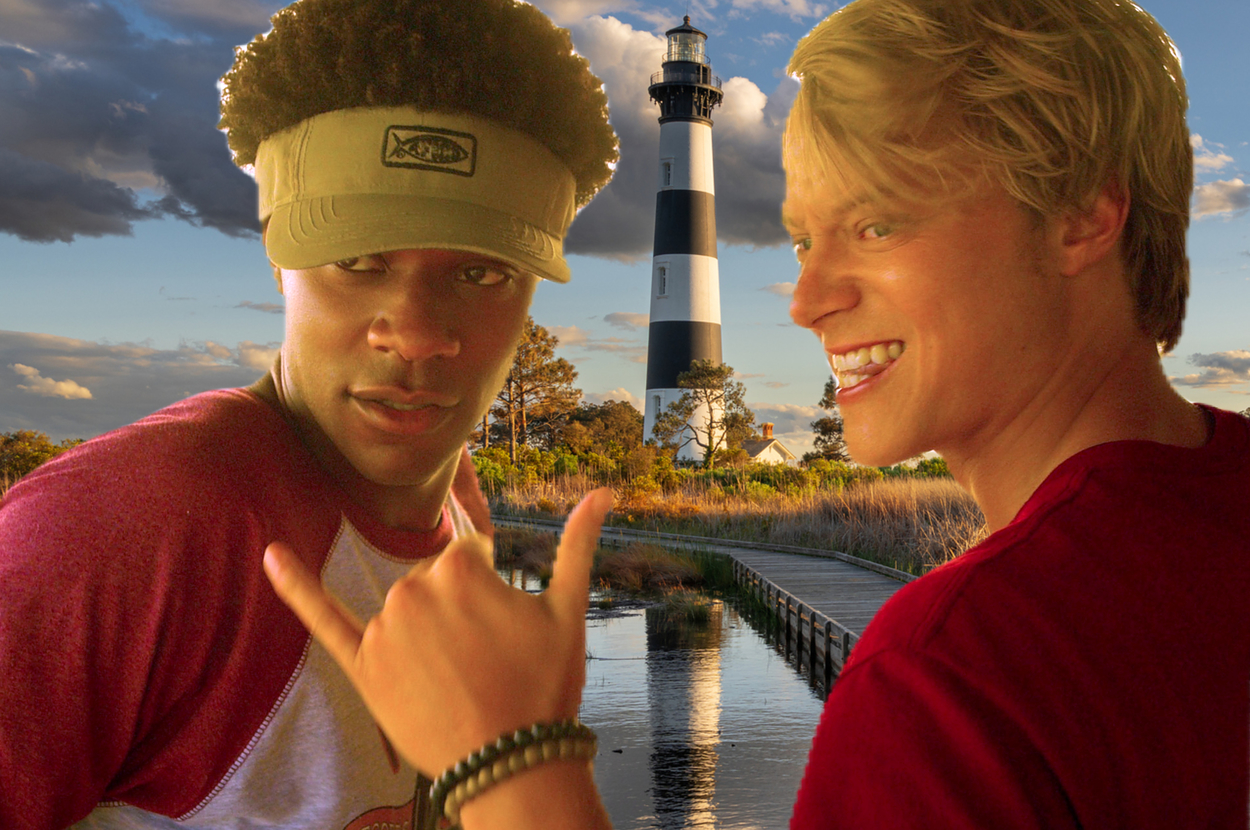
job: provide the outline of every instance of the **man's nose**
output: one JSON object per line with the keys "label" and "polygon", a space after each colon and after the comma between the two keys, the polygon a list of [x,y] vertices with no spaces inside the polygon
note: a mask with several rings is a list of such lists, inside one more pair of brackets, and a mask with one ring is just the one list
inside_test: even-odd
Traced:
{"label": "man's nose", "polygon": [[374,349],[395,354],[409,362],[438,357],[453,357],[459,354],[461,346],[457,322],[448,302],[424,281],[417,279],[412,285],[400,286],[386,295],[383,305],[376,312],[368,330],[368,343]]}
{"label": "man's nose", "polygon": [[846,257],[839,256],[830,240],[813,240],[812,246],[804,258],[790,307],[790,318],[799,326],[813,330],[826,315],[852,308],[858,302],[859,292],[855,281],[850,273]]}

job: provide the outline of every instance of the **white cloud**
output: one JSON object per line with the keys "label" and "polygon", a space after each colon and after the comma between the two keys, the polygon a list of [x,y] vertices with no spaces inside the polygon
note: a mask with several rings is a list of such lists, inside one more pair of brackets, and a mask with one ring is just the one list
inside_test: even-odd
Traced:
{"label": "white cloud", "polygon": [[770,126],[765,123],[764,111],[769,97],[752,81],[743,77],[732,77],[723,83],[724,98],[715,119],[718,135],[728,133],[756,139]]}
{"label": "white cloud", "polygon": [[797,457],[801,458],[803,454],[814,449],[814,434],[811,427],[811,422],[828,413],[818,407],[764,403],[748,403],[748,407],[755,413],[757,427],[764,423],[774,423],[773,436]]}
{"label": "white cloud", "polygon": [[[575,220],[566,242],[566,252],[637,262],[649,257],[653,243],[659,108],[647,95],[651,75],[661,68],[665,47],[664,37],[637,29],[613,17],[590,17],[571,26],[576,47],[587,58],[603,83],[610,102],[611,122],[620,139],[621,158],[613,180]],[[797,92],[798,82],[784,77],[770,95],[746,78],[731,78],[723,83],[724,100],[713,112],[717,227],[720,241],[736,245],[769,246],[784,243],[787,237],[780,223],[780,206],[785,191],[780,155],[781,136],[786,115]]]}
{"label": "white cloud", "polygon": [[232,352],[229,348],[216,343],[212,341],[205,341],[203,349],[206,353],[217,360],[230,360],[232,356]]}
{"label": "white cloud", "polygon": [[[184,343],[171,350],[140,343],[100,343],[46,334],[0,331],[0,366],[14,367],[14,373],[0,371],[0,431],[35,428],[54,438],[89,438],[124,425],[193,394],[212,389],[250,385],[268,369],[279,345],[242,342],[233,348],[214,342]],[[65,404],[67,396],[93,400],[91,407]]]}
{"label": "white cloud", "polygon": [[550,334],[557,338],[558,342],[557,348],[575,346],[584,344],[588,339],[588,335],[586,331],[576,326],[548,326],[547,329]]}
{"label": "white cloud", "polygon": [[824,3],[813,3],[806,0],[732,0],[732,9],[738,13],[750,13],[760,9],[772,12],[776,14],[786,16],[797,22],[806,18],[822,18],[829,12],[829,5]]}
{"label": "white cloud", "polygon": [[1233,350],[1212,354],[1192,354],[1187,361],[1204,370],[1202,372],[1168,379],[1175,385],[1188,386],[1206,389],[1224,388],[1250,384],[1250,350]]}
{"label": "white cloud", "polygon": [[766,46],[774,46],[790,41],[790,36],[779,32],[768,32],[752,39],[756,42]]}
{"label": "white cloud", "polygon": [[1195,218],[1250,209],[1250,185],[1239,178],[1226,181],[1218,181],[1195,187],[1195,203],[1193,214]]}
{"label": "white cloud", "polygon": [[249,368],[262,373],[268,371],[275,361],[279,352],[278,344],[259,344],[249,341],[241,341],[236,350],[236,362],[240,367]]}
{"label": "white cloud", "polygon": [[602,404],[609,400],[623,401],[628,403],[640,412],[643,412],[643,407],[642,400],[625,388],[616,388],[603,393],[591,393],[584,396],[585,401],[596,404]]}
{"label": "white cloud", "polygon": [[26,378],[27,382],[18,384],[17,388],[32,394],[44,397],[54,397],[68,399],[92,399],[92,393],[85,387],[72,380],[56,381],[50,378],[43,377],[38,369],[18,363],[10,366],[17,374]]}
{"label": "white cloud", "polygon": [[1221,169],[1234,161],[1232,157],[1224,153],[1211,149],[1211,146],[1222,150],[1222,145],[1214,144],[1209,147],[1199,134],[1191,134],[1191,142],[1194,152],[1194,164],[1196,172],[1203,171],[1212,171]]}
{"label": "white cloud", "polygon": [[758,290],[784,297],[792,297],[796,288],[796,283],[788,282],[781,282],[768,285]]}
{"label": "white cloud", "polygon": [[801,429],[810,431],[810,422],[828,413],[816,406],[803,406],[791,404],[759,403],[752,403],[748,405],[755,413],[757,422],[771,422],[776,425],[776,429],[784,431],[792,431]]}
{"label": "white cloud", "polygon": [[597,351],[618,354],[632,362],[645,363],[647,347],[635,340],[616,337],[596,338],[577,326],[549,326],[548,331],[560,340],[558,348],[575,347],[583,351]]}
{"label": "white cloud", "polygon": [[279,303],[263,302],[259,303],[251,301],[242,301],[234,307],[237,308],[245,308],[272,314],[283,314],[285,309],[283,304]]}
{"label": "white cloud", "polygon": [[559,25],[567,26],[589,17],[636,10],[638,6],[637,0],[534,0],[533,4],[543,11]]}
{"label": "white cloud", "polygon": [[640,313],[615,312],[604,315],[604,321],[615,327],[627,330],[648,327],[649,323],[649,315]]}

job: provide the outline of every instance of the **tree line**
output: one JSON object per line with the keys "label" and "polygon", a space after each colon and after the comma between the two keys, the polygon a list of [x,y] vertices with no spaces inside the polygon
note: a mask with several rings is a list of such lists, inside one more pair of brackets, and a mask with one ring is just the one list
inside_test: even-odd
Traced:
{"label": "tree line", "polygon": [[[568,360],[554,356],[559,339],[529,317],[515,360],[496,401],[471,439],[476,449],[507,448],[509,462],[515,465],[527,449],[550,453],[559,450],[576,457],[607,456],[619,460],[639,446],[653,444],[671,457],[688,446],[699,457],[705,470],[744,462],[743,442],[759,438],[755,416],[745,403],[745,385],[733,379],[733,367],[708,360],[694,361],[689,369],[678,376],[677,383],[684,393],[659,414],[651,436],[643,436],[643,416],[631,405],[620,400],[596,404],[581,401],[582,390],[574,386],[579,373]],[[816,436],[815,450],[804,457],[805,463],[816,459],[849,462],[842,436],[842,421],[836,410],[834,381],[828,381],[819,405],[830,413],[811,423]]]}
{"label": "tree line", "polygon": [[14,432],[0,433],[0,486],[7,487],[46,461],[82,443],[83,439],[67,439],[59,443],[53,443],[45,433],[31,430],[19,430]]}
{"label": "tree line", "polygon": [[[514,362],[494,403],[470,439],[478,475],[488,491],[508,481],[519,485],[530,479],[583,472],[606,484],[673,485],[683,467],[696,466],[703,470],[742,470],[749,460],[743,442],[760,439],[754,413],[745,404],[746,387],[734,378],[733,367],[708,360],[696,361],[676,378],[683,394],[658,414],[650,436],[642,434],[642,414],[626,401],[609,400],[598,404],[582,400],[574,364],[554,354],[560,340],[531,318],[526,323]],[[804,466],[816,464],[826,473],[846,479],[850,474],[841,418],[836,411],[834,381],[830,379],[818,404],[829,413],[810,423],[816,435],[815,450],[804,456]],[[677,460],[682,448],[699,459],[694,466]]]}
{"label": "tree line", "polygon": [[[674,461],[679,451],[688,447],[699,457],[702,470],[741,469],[749,462],[742,443],[760,439],[754,413],[745,405],[745,386],[735,379],[732,366],[697,360],[677,380],[684,394],[658,415],[652,435],[643,436],[643,415],[628,402],[611,400],[599,404],[582,401],[582,390],[575,385],[579,373],[570,361],[555,355],[559,339],[529,317],[512,366],[492,406],[469,440],[480,472],[488,479],[497,478],[496,470],[525,470],[525,476],[545,476],[584,471],[607,483],[647,477],[670,484],[682,464]],[[830,379],[818,404],[827,413],[810,423],[815,435],[815,448],[801,459],[804,467],[845,476],[849,458],[842,436],[842,422],[835,403],[836,384]],[[48,459],[83,442],[77,438],[54,444],[44,433],[24,430],[0,435],[0,482],[12,483]]]}

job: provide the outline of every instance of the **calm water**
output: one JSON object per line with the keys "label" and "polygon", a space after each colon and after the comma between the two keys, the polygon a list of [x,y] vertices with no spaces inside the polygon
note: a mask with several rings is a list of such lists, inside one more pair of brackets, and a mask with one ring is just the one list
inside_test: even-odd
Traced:
{"label": "calm water", "polygon": [[801,675],[727,602],[716,601],[706,626],[671,628],[659,609],[634,609],[603,617],[591,610],[587,634],[587,686],[580,718],[598,732],[601,747],[595,769],[598,786],[617,830],[641,828],[719,828],[725,830],[786,827],[823,703]]}

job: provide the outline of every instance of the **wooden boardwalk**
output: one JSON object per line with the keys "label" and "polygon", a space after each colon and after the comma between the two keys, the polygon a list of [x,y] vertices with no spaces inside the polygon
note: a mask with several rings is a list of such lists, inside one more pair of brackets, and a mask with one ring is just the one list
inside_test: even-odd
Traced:
{"label": "wooden boardwalk", "polygon": [[[601,534],[602,545],[621,545],[640,540],[668,547],[705,550],[725,554],[735,561],[735,576],[778,617],[784,647],[797,663],[806,664],[812,677],[823,677],[826,691],[857,640],[880,607],[913,576],[897,570],[835,552],[785,546],[768,546],[752,543],[606,527]],[[526,526],[559,532],[563,524],[557,521],[492,517],[497,527]]]}
{"label": "wooden boardwalk", "polygon": [[905,583],[838,560],[814,556],[770,551],[726,548],[726,552],[741,564],[753,570],[779,588],[853,633],[856,640],[882,605]]}

